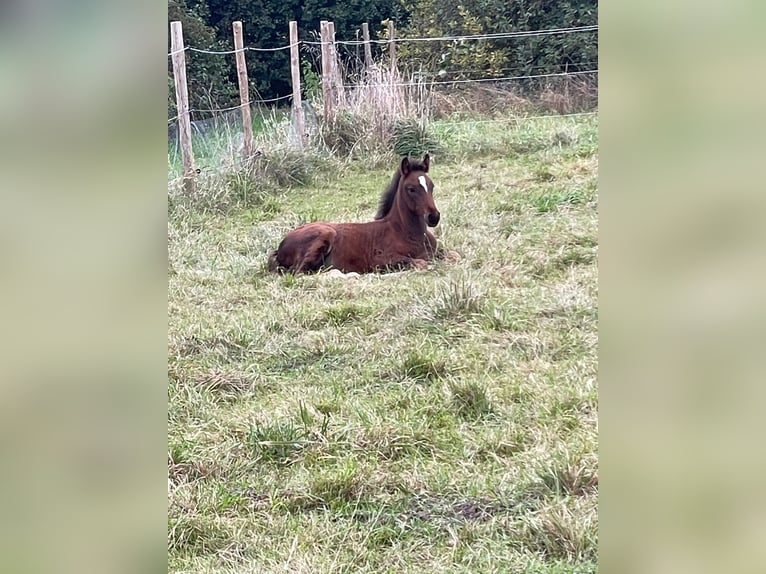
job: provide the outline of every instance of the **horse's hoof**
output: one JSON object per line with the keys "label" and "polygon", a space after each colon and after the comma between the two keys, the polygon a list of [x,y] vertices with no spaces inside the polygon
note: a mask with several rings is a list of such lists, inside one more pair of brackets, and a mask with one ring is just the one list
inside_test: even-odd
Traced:
{"label": "horse's hoof", "polygon": [[324,274],[328,277],[337,278],[345,278],[358,277],[359,273],[355,272],[351,272],[345,273],[338,269],[332,268]]}
{"label": "horse's hoof", "polygon": [[413,259],[412,262],[412,266],[417,269],[427,269],[428,267],[428,263],[426,260],[420,259]]}
{"label": "horse's hoof", "polygon": [[462,260],[462,256],[457,252],[455,251],[446,251],[444,255],[444,260],[453,263],[458,262]]}

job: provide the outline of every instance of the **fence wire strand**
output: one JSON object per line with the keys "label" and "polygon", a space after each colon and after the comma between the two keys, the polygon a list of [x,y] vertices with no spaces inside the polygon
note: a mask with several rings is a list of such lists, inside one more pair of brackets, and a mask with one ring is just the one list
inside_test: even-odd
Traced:
{"label": "fence wire strand", "polygon": [[[427,37],[417,37],[369,40],[370,44],[384,44],[408,42],[449,41],[455,41],[501,39],[519,38],[537,36],[568,34],[573,33],[598,31],[598,24],[578,27],[497,33],[451,36]],[[265,48],[249,46],[243,47],[244,51],[265,52],[274,52],[289,49],[294,46],[331,44],[334,42],[328,42],[301,40],[296,43],[272,48]],[[209,50],[185,46],[184,48],[168,53],[168,57],[187,50],[205,54],[222,55],[236,54],[239,50]],[[346,41],[336,40],[334,44],[355,46],[365,44],[365,40],[350,40]]]}
{"label": "fence wire strand", "polygon": [[[422,84],[433,85],[449,85],[465,83],[504,82],[517,80],[543,78],[548,77],[555,77],[570,76],[590,74],[597,74],[599,70],[590,70],[586,71],[541,74],[520,76],[512,76],[492,78],[469,79],[434,81],[423,81]],[[357,84],[344,84],[343,88],[355,88],[397,86],[402,87],[418,85],[419,81],[411,82],[368,84],[355,85]]]}
{"label": "fence wire strand", "polygon": [[[517,76],[512,76],[493,78],[468,79],[437,81],[425,81],[424,84],[431,85],[446,85],[476,83],[497,82],[504,82],[516,80],[531,79],[550,77],[575,76],[589,74],[597,74],[599,70],[589,70],[587,71],[570,72]],[[292,98],[292,94],[272,98],[251,100],[244,104],[240,104],[224,108],[194,108],[189,110],[189,113],[219,113],[231,111],[241,108],[245,105],[251,105],[263,103],[272,103]],[[396,83],[364,84],[359,85],[355,84],[344,84],[343,87],[349,89],[355,88],[382,87],[392,86],[403,87],[418,85],[418,82],[398,82]],[[178,119],[177,115],[173,120]],[[167,123],[171,123],[170,119]]]}
{"label": "fence wire strand", "polygon": [[[281,96],[275,98],[251,100],[245,103],[225,108],[194,108],[189,110],[189,113],[221,113],[240,109],[245,105],[250,106],[263,103],[272,103],[274,102],[292,98],[292,94]],[[177,114],[175,117],[169,120],[168,123],[171,123],[179,118]]]}
{"label": "fence wire strand", "polygon": [[452,125],[475,124],[487,124],[510,123],[515,123],[521,121],[540,119],[553,119],[599,115],[597,111],[581,112],[565,114],[555,114],[532,116],[522,116],[506,118],[500,118],[476,120],[468,119],[449,121],[439,121],[439,125]]}
{"label": "fence wire strand", "polygon": [[300,41],[294,44],[290,44],[274,48],[262,48],[246,46],[241,50],[225,50],[219,51],[194,48],[187,48],[192,51],[205,54],[224,55],[234,54],[243,51],[266,52],[274,52],[289,49],[295,46],[300,46]]}
{"label": "fence wire strand", "polygon": [[[383,44],[411,42],[446,41],[454,41],[519,38],[536,36],[555,35],[583,32],[590,32],[598,30],[598,25],[590,25],[588,26],[541,30],[509,32],[501,33],[449,36],[427,37],[402,37],[402,38],[370,40],[369,42],[373,44]],[[344,41],[336,40],[334,44],[349,45],[362,45],[366,43],[364,40],[354,40]],[[311,45],[322,45],[324,42],[308,41],[303,41],[303,43]],[[333,42],[325,42],[325,44],[330,44]]]}

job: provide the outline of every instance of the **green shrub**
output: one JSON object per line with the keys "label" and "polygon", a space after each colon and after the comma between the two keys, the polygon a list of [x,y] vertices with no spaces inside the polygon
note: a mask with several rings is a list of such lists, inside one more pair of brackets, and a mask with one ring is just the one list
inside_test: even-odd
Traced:
{"label": "green shrub", "polygon": [[410,156],[421,156],[427,152],[432,154],[438,152],[440,148],[439,143],[429,129],[426,123],[415,118],[400,118],[394,126],[393,141],[394,152],[399,156],[409,155]]}

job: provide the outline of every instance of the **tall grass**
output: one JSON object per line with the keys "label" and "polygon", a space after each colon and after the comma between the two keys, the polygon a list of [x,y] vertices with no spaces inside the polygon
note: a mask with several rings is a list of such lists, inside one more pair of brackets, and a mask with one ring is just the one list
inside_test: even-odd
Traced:
{"label": "tall grass", "polygon": [[387,158],[394,154],[421,153],[424,144],[435,146],[436,142],[430,141],[427,127],[432,116],[432,95],[429,85],[416,75],[406,80],[395,71],[375,65],[367,71],[356,86],[344,93],[334,115],[320,126],[320,137],[322,142],[332,153],[357,158]]}
{"label": "tall grass", "polygon": [[233,209],[256,207],[269,203],[271,197],[279,191],[311,183],[318,170],[332,160],[323,149],[302,150],[292,142],[291,116],[283,110],[269,109],[254,117],[254,140],[253,153],[249,158],[243,155],[243,132],[231,123],[221,123],[218,127],[205,134],[193,133],[192,142],[198,172],[196,190],[191,194],[184,192],[181,177],[180,156],[177,149],[170,147],[168,156],[169,178],[169,209],[187,208],[199,211],[227,212]]}

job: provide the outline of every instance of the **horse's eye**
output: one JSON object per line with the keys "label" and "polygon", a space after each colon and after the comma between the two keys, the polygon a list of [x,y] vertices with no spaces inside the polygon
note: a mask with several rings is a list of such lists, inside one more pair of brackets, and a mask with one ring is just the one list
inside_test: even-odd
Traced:
{"label": "horse's eye", "polygon": [[410,193],[414,193],[418,191],[418,188],[414,187],[409,187],[408,190]]}

